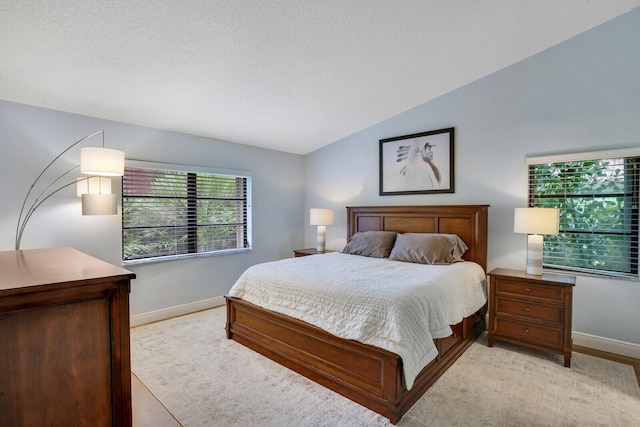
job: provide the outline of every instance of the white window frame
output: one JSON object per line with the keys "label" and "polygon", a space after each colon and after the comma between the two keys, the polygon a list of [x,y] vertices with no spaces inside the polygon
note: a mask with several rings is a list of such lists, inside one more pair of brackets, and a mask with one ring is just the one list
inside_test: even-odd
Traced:
{"label": "white window frame", "polygon": [[[529,186],[531,186],[529,170],[531,166],[553,163],[562,163],[586,161],[602,159],[640,157],[640,147],[607,150],[558,154],[554,155],[538,156],[526,157],[527,173],[527,181]],[[544,266],[552,269],[566,271],[570,271],[574,273],[597,276],[604,276],[612,278],[635,280],[640,280],[640,272],[630,273],[619,273],[612,271],[603,271],[592,269],[583,269],[571,267],[548,265],[545,262]],[[638,253],[640,249],[640,243],[637,243],[635,249],[631,248],[632,253],[629,255],[634,258],[637,264],[640,257]],[[531,197],[534,190],[529,187],[528,202],[531,207],[534,202]],[[635,194],[636,201],[639,195]]]}
{"label": "white window frame", "polygon": [[[247,231],[247,239],[248,247],[193,253],[170,255],[128,260],[123,260],[123,265],[130,265],[150,263],[197,257],[205,257],[244,253],[252,251],[252,173],[248,171],[217,168],[212,168],[157,162],[127,159],[125,162],[125,167],[164,171],[210,174],[245,178],[247,181],[246,195],[247,199],[246,225]],[[124,256],[124,241],[123,244],[123,258]],[[123,196],[122,194],[124,204],[124,193]]]}

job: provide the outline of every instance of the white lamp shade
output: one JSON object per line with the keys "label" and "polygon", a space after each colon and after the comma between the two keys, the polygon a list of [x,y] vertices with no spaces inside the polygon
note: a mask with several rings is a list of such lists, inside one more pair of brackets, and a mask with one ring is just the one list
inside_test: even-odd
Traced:
{"label": "white lamp shade", "polygon": [[92,177],[77,177],[77,197],[80,197],[84,194],[111,194],[111,178],[107,177],[94,176]]}
{"label": "white lamp shade", "polygon": [[537,234],[542,235],[553,234],[557,234],[559,230],[559,209],[551,208],[516,208],[514,216],[514,233]]}
{"label": "white lamp shade", "polygon": [[117,195],[113,194],[82,194],[82,215],[117,215]]}
{"label": "white lamp shade", "polygon": [[81,173],[89,175],[106,176],[120,176],[124,175],[124,151],[98,147],[83,147],[81,150]]}
{"label": "white lamp shade", "polygon": [[310,211],[310,225],[332,225],[334,221],[334,213],[333,209],[325,208],[311,208]]}

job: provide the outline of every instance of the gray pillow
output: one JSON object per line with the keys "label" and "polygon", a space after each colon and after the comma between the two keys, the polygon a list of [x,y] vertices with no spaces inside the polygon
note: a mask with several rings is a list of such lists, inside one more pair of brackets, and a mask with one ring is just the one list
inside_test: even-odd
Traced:
{"label": "gray pillow", "polygon": [[463,261],[462,257],[468,248],[466,244],[457,235],[453,234],[417,233],[408,233],[404,234],[398,234],[393,248],[388,259],[414,263],[429,264],[451,264],[455,262]]}
{"label": "gray pillow", "polygon": [[395,232],[381,231],[367,231],[363,232],[357,232],[350,238],[342,252],[347,254],[351,254],[377,258],[385,258],[389,257],[390,251],[394,244],[397,233]]}

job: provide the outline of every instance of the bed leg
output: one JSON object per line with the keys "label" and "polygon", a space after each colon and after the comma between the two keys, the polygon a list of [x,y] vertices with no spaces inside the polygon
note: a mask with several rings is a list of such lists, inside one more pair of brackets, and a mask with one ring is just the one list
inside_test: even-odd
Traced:
{"label": "bed leg", "polygon": [[227,321],[225,324],[225,330],[227,339],[231,339],[231,322],[232,316],[231,318],[232,311],[230,299],[226,298],[227,317]]}

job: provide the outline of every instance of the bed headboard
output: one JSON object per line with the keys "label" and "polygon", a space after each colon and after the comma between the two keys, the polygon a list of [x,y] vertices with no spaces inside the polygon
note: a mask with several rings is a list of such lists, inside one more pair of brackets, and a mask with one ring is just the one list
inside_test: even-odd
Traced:
{"label": "bed headboard", "polygon": [[487,262],[488,205],[443,205],[441,206],[373,206],[347,207],[347,240],[358,231],[394,231],[402,233],[445,233],[456,234],[463,239],[469,248],[464,255],[464,259],[478,263],[486,272]]}

